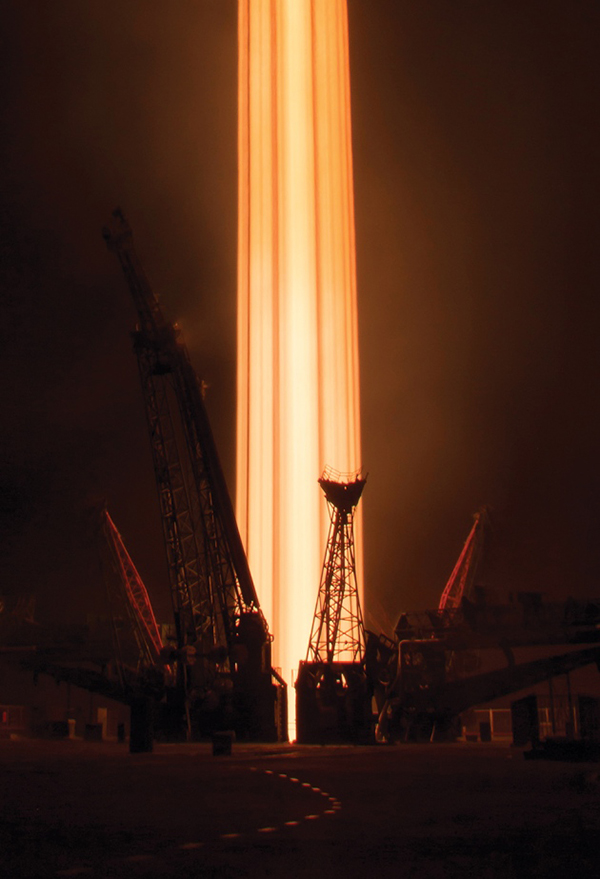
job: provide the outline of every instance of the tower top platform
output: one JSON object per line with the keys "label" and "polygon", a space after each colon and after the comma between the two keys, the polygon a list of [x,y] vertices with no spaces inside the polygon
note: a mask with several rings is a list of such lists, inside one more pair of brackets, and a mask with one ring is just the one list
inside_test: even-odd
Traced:
{"label": "tower top platform", "polygon": [[351,474],[342,474],[330,468],[326,468],[318,481],[325,495],[328,502],[341,512],[350,513],[357,506],[366,482],[366,477],[362,476],[361,471]]}

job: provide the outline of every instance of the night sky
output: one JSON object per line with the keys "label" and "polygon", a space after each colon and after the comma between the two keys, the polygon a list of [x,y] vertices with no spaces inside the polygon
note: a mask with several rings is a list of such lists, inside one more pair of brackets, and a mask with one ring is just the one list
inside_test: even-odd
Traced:
{"label": "night sky", "polygon": [[[484,580],[499,590],[543,590],[549,597],[600,596],[600,538],[599,201],[600,5],[592,0],[349,0],[362,404],[363,467],[370,474],[364,497],[367,622],[390,628],[401,611],[435,606],[479,506],[491,506],[494,528]],[[164,620],[170,614],[159,517],[142,400],[130,337],[136,316],[118,262],[105,248],[100,230],[118,204],[131,222],[140,258],[168,317],[182,326],[194,364],[208,386],[207,405],[232,489],[235,429],[237,6],[235,0],[38,0],[6,0],[2,2],[1,271],[0,309],[1,523],[0,594],[37,596],[38,620],[77,619],[104,606],[90,505],[104,498]]]}

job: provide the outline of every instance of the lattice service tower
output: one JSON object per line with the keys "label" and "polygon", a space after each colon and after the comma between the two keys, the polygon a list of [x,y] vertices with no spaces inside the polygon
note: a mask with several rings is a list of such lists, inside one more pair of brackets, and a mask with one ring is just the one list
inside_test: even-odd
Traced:
{"label": "lattice service tower", "polygon": [[366,480],[358,473],[346,477],[327,468],[319,480],[327,500],[330,516],[330,525],[319,590],[306,659],[300,665],[296,687],[297,740],[301,742],[354,741],[368,739],[370,731],[370,701],[364,667],[365,653],[365,635],[357,584],[353,526],[354,512],[362,494]]}
{"label": "lattice service tower", "polygon": [[328,503],[330,518],[330,526],[320,586],[307,655],[307,661],[332,663],[336,660],[361,662],[364,654],[365,638],[356,579],[353,526],[353,514],[361,496],[366,481],[357,474],[352,478],[344,478],[327,468],[319,480]]}

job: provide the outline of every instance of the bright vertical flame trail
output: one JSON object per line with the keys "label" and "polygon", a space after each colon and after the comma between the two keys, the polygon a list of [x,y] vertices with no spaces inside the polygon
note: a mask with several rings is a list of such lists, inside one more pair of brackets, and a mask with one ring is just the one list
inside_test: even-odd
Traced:
{"label": "bright vertical flame trail", "polygon": [[[239,0],[239,182],[237,515],[261,603],[275,637],[275,661],[288,681],[306,653],[327,536],[327,513],[316,481],[326,465],[346,473],[360,468],[359,393],[348,43],[346,0]],[[357,521],[357,557],[360,565],[360,527]]]}

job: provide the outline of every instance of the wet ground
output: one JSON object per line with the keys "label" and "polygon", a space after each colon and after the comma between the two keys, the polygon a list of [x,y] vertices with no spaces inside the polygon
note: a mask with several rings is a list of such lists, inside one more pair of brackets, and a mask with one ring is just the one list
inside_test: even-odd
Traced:
{"label": "wet ground", "polygon": [[524,761],[522,751],[492,744],[404,745],[389,747],[234,746],[232,756],[213,757],[210,745],[157,745],[152,753],[131,755],[122,743],[0,741],[0,869],[8,877],[214,877],[220,879],[239,877],[419,877],[426,878],[597,877],[600,872],[600,765]]}

